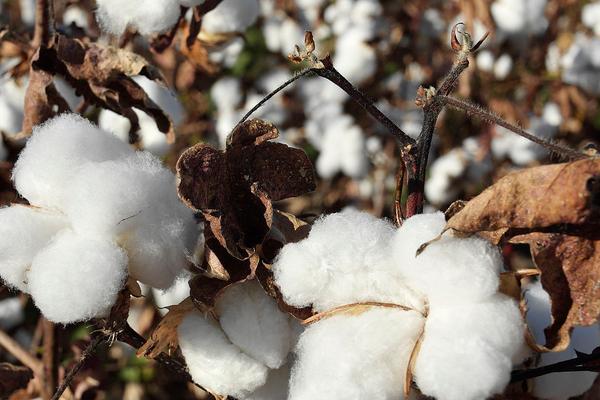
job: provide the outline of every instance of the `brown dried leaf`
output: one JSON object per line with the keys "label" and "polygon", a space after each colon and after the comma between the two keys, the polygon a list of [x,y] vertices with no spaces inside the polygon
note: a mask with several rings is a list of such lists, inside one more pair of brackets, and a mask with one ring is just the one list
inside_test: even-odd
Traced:
{"label": "brown dried leaf", "polygon": [[218,151],[204,144],[199,144],[185,151],[177,162],[178,191],[180,198],[191,208],[202,212],[217,240],[233,255],[238,258],[247,258],[264,239],[271,228],[273,215],[271,202],[303,194],[315,189],[313,166],[305,153],[299,149],[291,148],[283,144],[268,142],[279,135],[277,129],[270,123],[258,120],[249,120],[237,127],[230,136],[226,151]]}
{"label": "brown dried leaf", "polygon": [[55,40],[49,48],[40,48],[38,57],[31,64],[33,69],[61,75],[71,84],[78,94],[82,95],[88,103],[109,109],[130,119],[132,126],[132,131],[136,131],[139,127],[137,119],[133,117],[133,108],[137,108],[151,116],[155,121],[159,130],[167,135],[170,141],[174,141],[174,134],[172,122],[163,110],[150,99],[141,87],[129,77],[136,75],[143,75],[164,85],[164,78],[158,69],[150,65],[145,59],[138,55],[125,50],[93,43],[85,43],[81,40],[68,38],[57,34]]}
{"label": "brown dried leaf", "polygon": [[17,366],[7,363],[0,363],[0,398],[6,398],[19,389],[25,388],[33,377],[33,373],[29,368],[21,366]]}
{"label": "brown dried leaf", "polygon": [[532,231],[554,231],[583,233],[597,229],[600,213],[600,158],[591,158],[568,163],[556,164],[530,168],[507,175],[467,203],[465,207],[448,221],[445,230],[450,229],[464,233],[475,233],[486,232],[494,235],[496,244],[502,237]]}
{"label": "brown dried leaf", "polygon": [[274,210],[271,228],[264,239],[259,248],[259,253],[263,261],[268,262],[272,262],[279,251],[285,244],[297,242],[307,237],[312,226],[291,214],[283,212],[278,210]]}
{"label": "brown dried leaf", "polygon": [[163,318],[159,324],[154,330],[144,345],[140,347],[137,353],[137,357],[143,357],[153,358],[157,357],[160,353],[165,352],[169,354],[178,347],[178,337],[177,330],[183,319],[190,312],[197,310],[191,298],[189,297],[177,305],[167,307],[169,311]]}
{"label": "brown dried leaf", "polygon": [[551,297],[553,322],[545,331],[546,339],[546,346],[539,346],[539,351],[563,351],[568,345],[570,332],[574,326],[588,326],[594,324],[600,316],[600,257],[600,240],[591,240],[581,237],[568,235],[536,232],[511,238],[511,242],[529,244],[533,260],[541,271],[541,284]]}
{"label": "brown dried leaf", "polygon": [[313,315],[312,307],[297,308],[288,304],[284,301],[281,293],[274,281],[273,274],[271,270],[271,266],[261,262],[256,271],[256,277],[259,282],[267,294],[276,300],[279,308],[283,312],[289,314],[298,320],[303,321],[309,318]]}

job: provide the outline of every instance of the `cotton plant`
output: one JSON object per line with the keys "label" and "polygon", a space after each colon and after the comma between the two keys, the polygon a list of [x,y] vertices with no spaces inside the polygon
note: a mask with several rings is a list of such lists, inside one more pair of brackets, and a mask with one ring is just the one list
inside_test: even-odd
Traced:
{"label": "cotton plant", "polygon": [[422,244],[438,236],[446,223],[442,213],[417,215],[407,219],[398,230],[388,222],[355,210],[347,210],[317,219],[307,239],[283,247],[273,266],[274,278],[286,302],[297,307],[311,306],[317,312],[301,335],[295,350],[297,360],[292,370],[288,400],[299,400],[319,398],[368,399],[403,399],[405,379],[410,372],[421,392],[440,400],[480,400],[502,392],[509,381],[512,367],[526,355],[524,343],[524,326],[517,302],[498,292],[499,274],[503,268],[502,257],[497,249],[480,238],[459,238],[446,233],[416,257],[416,252]]}
{"label": "cotton plant", "polygon": [[548,21],[545,15],[547,0],[497,0],[492,3],[490,10],[492,16],[500,34],[510,37],[519,37],[531,35],[539,35],[545,32],[548,26]]}
{"label": "cotton plant", "polygon": [[[182,105],[174,94],[167,88],[143,76],[137,76],[133,78],[135,82],[139,84],[149,97],[153,101],[169,116],[175,125],[179,125],[184,120],[184,110]],[[137,109],[133,109],[136,115],[140,126],[138,133],[140,137],[140,147],[158,156],[165,156],[172,146],[168,142],[165,134],[159,130],[153,118],[147,114]],[[110,110],[104,109],[99,113],[98,120],[98,124],[101,129],[111,132],[124,142],[129,142],[129,133],[131,125],[128,119]]]}
{"label": "cotton plant", "polygon": [[192,254],[198,233],[192,212],[181,203],[176,196],[174,176],[149,152],[137,152],[110,133],[98,128],[83,118],[74,114],[62,114],[35,128],[13,169],[13,182],[19,194],[29,201],[29,205],[15,205],[0,209],[0,229],[4,238],[0,245],[0,276],[7,285],[31,295],[36,305],[49,320],[60,323],[68,323],[106,316],[129,277],[156,288],[168,288],[189,263],[188,256]]}
{"label": "cotton plant", "polygon": [[[496,126],[496,135],[493,137],[491,145],[492,154],[498,159],[508,158],[515,164],[521,166],[529,164],[544,157],[546,153],[540,146],[499,126]],[[562,121],[562,116],[559,108],[557,104],[549,101],[544,107],[541,117],[534,116],[530,120],[530,124],[529,129],[534,135],[543,139],[552,139],[557,134]]]}
{"label": "cotton plant", "polygon": [[217,300],[214,313],[205,314],[195,311],[185,316],[178,328],[178,338],[180,347],[193,380],[214,394],[233,396],[241,400],[268,400],[285,399],[287,391],[288,368],[287,363],[289,353],[295,339],[295,331],[289,316],[278,310],[276,302],[266,294],[258,282],[254,280],[233,285],[227,288]]}
{"label": "cotton plant", "polygon": [[[566,400],[583,394],[588,391],[598,376],[598,372],[586,371],[571,371],[544,375],[533,379],[533,395],[545,400]],[[544,329],[551,324],[551,301],[549,295],[544,291],[539,280],[525,284],[524,290],[527,307],[527,323],[538,344],[545,344]],[[590,353],[600,345],[600,327],[597,323],[588,327],[576,327],[571,334],[571,340],[568,348],[561,352],[540,353],[538,366],[544,366],[578,357],[576,352]]]}

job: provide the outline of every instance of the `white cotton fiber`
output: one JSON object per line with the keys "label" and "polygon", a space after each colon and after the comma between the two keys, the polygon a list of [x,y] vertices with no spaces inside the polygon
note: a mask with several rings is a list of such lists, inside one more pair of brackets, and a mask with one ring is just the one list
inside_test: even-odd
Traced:
{"label": "white cotton fiber", "polygon": [[216,33],[243,32],[248,27],[254,23],[260,12],[260,8],[257,0],[223,0],[218,6],[203,17],[202,29],[204,32],[216,34]]}
{"label": "white cotton fiber", "polygon": [[112,133],[124,142],[129,143],[129,133],[131,125],[130,121],[125,117],[124,117],[119,114],[107,109],[102,109],[98,116],[98,125],[101,129]]}
{"label": "white cotton fiber", "polygon": [[178,328],[179,344],[189,370],[194,381],[215,393],[243,398],[265,383],[267,379],[268,370],[264,365],[248,356],[230,342],[214,320],[210,317],[205,317],[197,311],[186,316]]}
{"label": "white cotton fiber", "polygon": [[504,33],[511,35],[522,35],[531,34],[535,35],[543,33],[546,29],[548,25],[548,21],[545,17],[545,9],[547,4],[547,0],[496,0],[491,6],[491,13],[498,28]]}
{"label": "white cotton fiber", "polygon": [[267,379],[266,383],[250,394],[239,400],[283,400],[288,398],[288,390],[291,371],[290,370],[290,365],[291,361],[276,370],[270,370]]}
{"label": "white cotton fiber", "polygon": [[354,178],[359,178],[365,175],[367,171],[368,165],[366,154],[364,134],[361,128],[353,122],[352,118],[346,115],[342,115],[327,123],[325,130],[322,134],[321,151],[317,160],[316,169],[320,176],[326,179],[331,179],[339,172]]}
{"label": "white cotton fiber", "polygon": [[47,319],[57,323],[69,323],[104,316],[109,312],[125,282],[127,275],[127,254],[109,239],[99,237],[82,235],[66,230],[54,238],[50,244],[37,254],[27,275],[30,292],[37,306]]}
{"label": "white cotton fiber", "polygon": [[368,214],[352,210],[345,211],[323,217],[315,222],[307,239],[297,243],[288,244],[282,249],[273,266],[275,281],[281,290],[286,303],[301,307],[312,304],[317,311],[325,311],[334,307],[358,302],[371,301],[390,302],[420,309],[422,305],[422,299],[406,286],[399,269],[389,259],[389,244],[395,228],[389,223]]}
{"label": "white cotton fiber", "polygon": [[436,237],[442,230],[445,225],[444,213],[439,212],[434,214],[421,214],[406,220],[394,237],[393,252],[395,261],[405,275],[411,286],[419,290],[428,297],[430,304],[470,303],[482,300],[494,294],[497,290],[499,283],[499,274],[503,267],[502,257],[497,249],[486,241],[477,237],[461,238],[452,237],[452,233],[448,232],[440,239],[429,244],[420,255],[416,256],[417,249],[424,243]]}
{"label": "white cotton fiber", "polygon": [[230,110],[236,109],[242,100],[241,82],[238,78],[230,77],[224,77],[215,82],[211,88],[210,92],[211,98],[219,111]]}
{"label": "white cotton fiber", "polygon": [[120,35],[126,30],[128,26],[138,31],[143,35],[150,35],[156,33],[164,32],[176,23],[180,14],[180,6],[178,0],[131,0],[127,1],[117,0],[96,0],[97,7],[96,14],[99,24],[103,30],[116,35]]}
{"label": "white cotton fiber", "polygon": [[[186,256],[192,253],[197,234],[192,211],[186,208],[176,197],[175,178],[151,153],[138,152],[121,160],[87,164],[81,168],[68,187],[71,194],[65,205],[65,211],[73,223],[74,229],[79,232],[91,231],[108,235],[116,238],[120,245],[126,249],[129,257],[129,271],[132,276],[142,282],[154,287],[164,289],[168,288],[187,263]],[[99,191],[98,182],[103,183]]]}
{"label": "white cotton fiber", "polygon": [[142,87],[151,100],[155,102],[171,119],[176,126],[182,122],[185,115],[185,110],[174,92],[173,92],[167,87],[142,75],[139,75],[132,78],[136,83]]}
{"label": "white cotton fiber", "polygon": [[422,316],[417,313],[384,308],[374,308],[359,315],[337,315],[320,321],[308,327],[302,335],[296,349],[298,359],[293,367],[288,400],[338,399],[351,400],[375,399],[382,400],[397,400],[403,398],[403,382],[409,358],[424,321]]}
{"label": "white cotton fiber", "polygon": [[168,311],[167,307],[178,304],[190,296],[190,287],[188,282],[192,275],[185,270],[174,282],[169,288],[163,290],[152,288],[152,292],[155,304],[159,309],[160,315],[165,315]]}
{"label": "white cotton fiber", "polygon": [[222,329],[226,334],[230,341],[251,357],[263,363],[271,369],[281,368],[291,348],[292,334],[288,316],[279,310],[275,301],[265,293],[263,289],[257,281],[252,281],[230,286],[217,301],[216,309]]}
{"label": "white cotton fiber", "polygon": [[28,292],[27,281],[25,274],[35,256],[51,239],[57,232],[67,226],[67,222],[63,215],[53,213],[37,208],[18,205],[0,209],[0,257],[0,276],[5,283],[24,292]]}
{"label": "white cotton fiber", "polygon": [[9,135],[13,135],[19,133],[22,128],[24,113],[25,92],[28,84],[27,79],[22,79],[18,82],[13,79],[8,79],[4,77],[0,77],[0,130]]}
{"label": "white cotton fiber", "polygon": [[28,141],[27,145],[20,155],[13,170],[13,181],[18,192],[32,204],[52,208],[60,208],[64,200],[71,193],[65,191],[65,186],[84,163],[91,161],[95,162],[116,159],[133,153],[133,150],[109,133],[98,128],[85,119],[75,114],[63,114],[48,121],[42,125],[35,127],[32,136]]}
{"label": "white cotton fiber", "polygon": [[509,75],[513,67],[513,62],[511,57],[507,54],[502,54],[496,61],[494,65],[493,72],[496,79],[501,80],[506,79]]}
{"label": "white cotton fiber", "polygon": [[376,70],[377,66],[377,56],[374,49],[367,44],[361,41],[359,37],[350,33],[346,33],[339,38],[336,47],[336,51],[333,59],[333,63],[341,74],[351,82],[356,85],[360,85],[366,82],[372,77]]}
{"label": "white cotton fiber", "polygon": [[431,164],[430,169],[429,176],[425,183],[425,194],[428,201],[433,204],[442,206],[449,203],[456,198],[462,188],[456,182],[464,173],[467,167],[468,162],[462,149],[454,149],[439,157]]}

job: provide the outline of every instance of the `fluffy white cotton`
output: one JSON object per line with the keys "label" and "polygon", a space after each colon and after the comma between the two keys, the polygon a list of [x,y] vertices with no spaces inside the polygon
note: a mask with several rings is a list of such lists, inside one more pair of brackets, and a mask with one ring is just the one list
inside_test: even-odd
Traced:
{"label": "fluffy white cotton", "polygon": [[595,35],[600,36],[600,2],[596,1],[583,6],[581,14],[581,19],[583,23],[594,31]]}
{"label": "fluffy white cotton", "polygon": [[482,239],[476,237],[464,238],[455,238],[449,231],[440,239],[429,244],[420,255],[416,256],[417,249],[424,243],[438,236],[445,225],[444,213],[439,213],[417,215],[405,221],[394,237],[393,246],[393,254],[395,261],[402,269],[411,286],[421,291],[429,299],[429,304],[434,306],[458,303],[471,303],[484,300],[496,292],[499,284],[498,276],[504,265],[498,249]]}
{"label": "fluffy white cotton", "polygon": [[180,5],[178,0],[133,0],[124,2],[120,0],[97,0],[96,3],[98,7],[96,11],[98,22],[103,30],[116,35],[120,35],[129,27],[136,30],[143,35],[150,35],[157,33],[164,32],[176,23],[180,14]]}
{"label": "fluffy white cotton", "polygon": [[545,16],[545,9],[547,4],[547,0],[496,0],[491,6],[491,14],[499,30],[508,35],[525,35],[530,34],[537,35],[543,33],[549,24]]}
{"label": "fluffy white cotton", "polygon": [[272,369],[276,369],[282,366],[290,350],[292,335],[291,329],[287,315],[279,311],[276,302],[266,294],[257,280],[230,286],[216,302],[216,310],[222,328],[231,342],[237,346],[245,353]]}
{"label": "fluffy white cotton", "polygon": [[24,305],[22,301],[19,297],[12,297],[0,301],[0,329],[7,331],[22,323],[25,319]]}
{"label": "fluffy white cotton", "polygon": [[367,82],[373,76],[376,71],[377,65],[377,56],[374,49],[369,45],[363,42],[355,35],[346,34],[338,39],[335,54],[333,58],[333,62],[339,72],[351,82],[356,85],[360,85]]}
{"label": "fluffy white cotton", "polygon": [[61,206],[64,200],[70,193],[64,190],[65,186],[72,178],[81,165],[89,161],[95,162],[115,159],[133,153],[133,150],[126,146],[118,139],[109,133],[97,128],[87,120],[75,114],[64,114],[48,121],[42,125],[35,127],[32,136],[28,141],[27,145],[20,155],[13,170],[13,181],[18,192],[32,204],[52,208],[57,208]]}
{"label": "fluffy white cotton", "polygon": [[125,282],[127,275],[127,254],[109,239],[92,236],[82,235],[66,230],[54,238],[50,244],[37,254],[27,274],[29,289],[36,305],[48,320],[58,323],[69,323],[104,316],[109,312]]}
{"label": "fluffy white cotton", "polygon": [[564,83],[576,85],[588,92],[596,95],[600,93],[600,37],[589,38],[580,34],[576,34],[574,41],[560,60],[560,66],[562,70],[561,77]]}
{"label": "fluffy white cotton", "polygon": [[[175,188],[175,178],[172,173],[162,166],[159,160],[147,153],[139,152],[120,160],[84,164],[68,186],[71,194],[65,203],[65,211],[73,223],[74,229],[79,232],[95,232],[115,237],[128,252],[130,262],[129,269],[131,276],[156,288],[167,288],[186,265],[187,261],[186,255],[191,254],[197,233],[192,214],[177,198]],[[102,190],[98,191],[98,182],[102,182]]]}
{"label": "fluffy white cotton", "polygon": [[234,65],[237,60],[239,55],[242,51],[245,43],[243,38],[238,36],[233,39],[220,46],[214,47],[209,50],[209,60],[213,63],[225,66],[225,67],[230,68]]}
{"label": "fluffy white cotton", "polygon": [[454,149],[449,152],[437,158],[430,166],[430,175],[425,184],[425,194],[428,201],[433,204],[440,205],[446,204],[454,200],[461,190],[461,186],[456,184],[456,180],[464,173],[467,167],[467,160],[464,155],[462,149]]}
{"label": "fluffy white cotton", "polygon": [[224,0],[218,6],[203,17],[202,28],[204,32],[216,34],[217,33],[242,32],[248,27],[254,23],[260,12],[259,4],[257,0]]}
{"label": "fluffy white cotton", "polygon": [[210,317],[205,317],[197,311],[186,316],[178,328],[179,344],[191,375],[195,382],[205,387],[214,393],[231,395],[238,398],[243,398],[265,383],[267,379],[268,370],[264,365],[245,354],[236,346],[229,341],[216,322]]}
{"label": "fluffy white cotton", "polygon": [[22,129],[25,95],[28,80],[24,79],[18,82],[12,79],[0,78],[0,131],[1,131],[8,135],[13,135],[19,133]]}
{"label": "fluffy white cotton", "polygon": [[265,43],[269,51],[281,53],[282,55],[286,56],[294,51],[294,46],[303,43],[305,30],[292,18],[288,17],[283,13],[279,12],[266,20],[263,25],[263,35],[265,39]]}
{"label": "fluffy white cotton", "polygon": [[324,131],[321,146],[321,152],[317,160],[316,167],[317,171],[321,177],[328,179],[332,178],[339,172],[354,178],[359,178],[366,174],[368,165],[366,155],[364,135],[361,128],[353,122],[352,118],[346,115],[340,115],[340,116],[328,122]]}
{"label": "fluffy white cotton", "polygon": [[484,51],[479,51],[476,57],[476,63],[478,68],[483,71],[488,72],[492,72],[494,68],[494,64],[495,60],[492,52],[488,50],[482,50]]}
{"label": "fluffy white cotton", "polygon": [[188,7],[194,7],[204,3],[205,0],[179,0],[179,4],[180,2],[181,6]]}
{"label": "fluffy white cotton", "polygon": [[215,82],[211,88],[210,92],[211,98],[219,110],[232,110],[237,108],[242,99],[241,83],[238,78],[230,77],[224,77]]}
{"label": "fluffy white cotton", "polygon": [[17,205],[0,209],[0,249],[0,276],[6,284],[27,293],[27,279],[25,275],[32,262],[34,257],[52,238],[57,232],[67,226],[67,221],[63,216],[37,208]]}
{"label": "fluffy white cotton", "polygon": [[511,71],[513,66],[513,62],[511,57],[507,54],[502,54],[496,61],[493,68],[493,72],[496,79],[503,80],[507,78]]}
{"label": "fluffy white cotton", "polygon": [[288,395],[288,389],[290,377],[290,361],[277,370],[270,370],[266,383],[250,394],[240,400],[280,400],[287,399]]}
{"label": "fluffy white cotton", "polygon": [[356,316],[339,315],[330,317],[308,327],[302,335],[297,347],[298,360],[293,368],[288,400],[337,399],[359,400],[368,399],[395,400],[403,398],[403,381],[410,355],[424,322],[423,318],[419,313],[379,308],[374,308]]}
{"label": "fluffy white cotton", "polygon": [[[565,400],[582,394],[589,389],[598,375],[596,372],[582,371],[575,372],[565,372],[549,374],[535,378],[533,382],[533,394],[543,399],[552,400]],[[524,287],[528,310],[527,317],[527,323],[530,330],[534,335],[537,343],[541,344],[545,343],[544,329],[551,324],[551,304],[549,294],[544,291],[539,280],[528,284]],[[596,324],[589,327],[576,327],[571,334],[571,343],[565,351],[557,353],[541,353],[538,366],[544,366],[577,357],[575,350],[586,353],[592,352],[596,347],[600,346],[600,327]]]}
{"label": "fluffy white cotton", "polygon": [[85,29],[89,28],[89,22],[88,15],[86,11],[80,7],[73,5],[66,8],[62,16],[63,24],[68,26],[74,24],[79,27]]}
{"label": "fluffy white cotton", "polygon": [[175,94],[168,88],[144,76],[140,75],[134,77],[133,80],[144,90],[151,100],[155,102],[172,120],[175,125],[180,124],[183,120],[185,114],[185,110]]}
{"label": "fluffy white cotton", "polygon": [[152,288],[152,292],[155,303],[158,308],[161,315],[165,315],[168,311],[167,307],[178,304],[190,296],[190,287],[188,282],[191,277],[190,273],[185,271],[179,276],[169,288],[163,290]]}
{"label": "fluffy white cotton", "polygon": [[129,143],[129,133],[131,125],[130,121],[126,118],[117,113],[107,109],[102,109],[98,116],[98,125],[101,129],[112,133],[124,142]]}
{"label": "fluffy white cotton", "polygon": [[316,310],[323,311],[342,305],[366,301],[390,302],[417,308],[422,308],[422,299],[406,286],[398,268],[388,260],[389,246],[394,230],[391,224],[367,214],[352,210],[345,211],[323,217],[315,222],[307,239],[300,242],[286,245],[281,251],[273,266],[275,280],[287,303],[300,307],[312,304]]}

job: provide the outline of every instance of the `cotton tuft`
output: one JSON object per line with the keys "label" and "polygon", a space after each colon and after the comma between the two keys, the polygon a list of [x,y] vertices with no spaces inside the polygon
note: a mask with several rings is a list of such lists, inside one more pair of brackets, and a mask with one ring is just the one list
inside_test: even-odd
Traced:
{"label": "cotton tuft", "polygon": [[149,35],[164,32],[176,23],[180,15],[180,4],[178,0],[132,0],[128,1],[116,0],[96,0],[97,7],[96,14],[99,25],[103,30],[115,35],[121,35],[129,27],[137,30],[143,35]]}
{"label": "cotton tuft", "polygon": [[117,298],[119,291],[123,288],[127,275],[127,254],[109,239],[91,236],[79,235],[70,231],[64,231],[59,235],[35,257],[30,270],[27,274],[29,289],[36,305],[47,319],[59,323],[68,323],[107,315]]}
{"label": "cotton tuft", "polygon": [[259,4],[257,0],[223,0],[218,6],[203,16],[202,29],[205,32],[215,34],[220,33],[243,32],[251,25],[255,22],[260,12]]}

